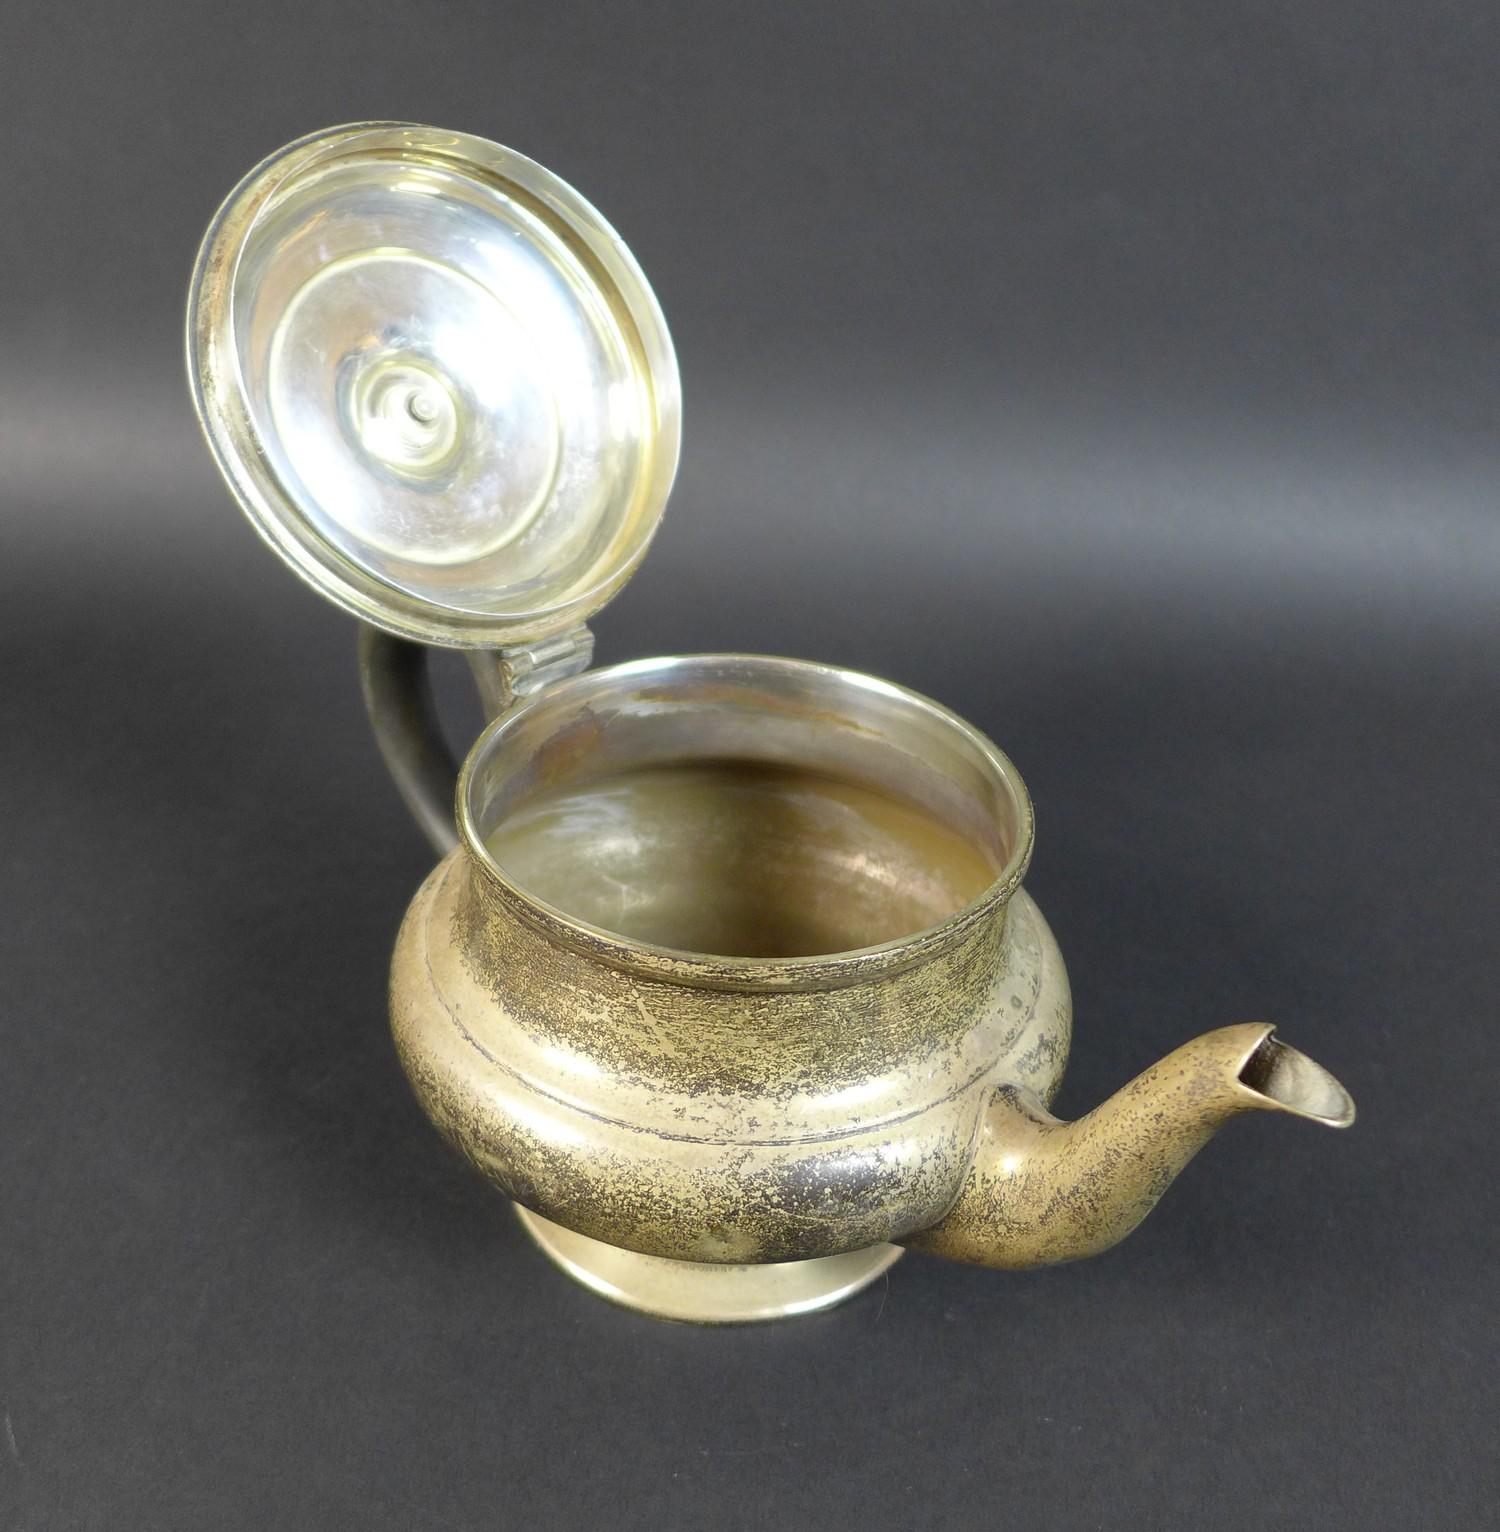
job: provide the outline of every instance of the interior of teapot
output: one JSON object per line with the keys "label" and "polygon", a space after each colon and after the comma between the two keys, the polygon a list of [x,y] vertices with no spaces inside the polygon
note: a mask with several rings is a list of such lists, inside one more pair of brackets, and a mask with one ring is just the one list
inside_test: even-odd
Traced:
{"label": "interior of teapot", "polygon": [[858,783],[771,763],[737,760],[700,760],[615,773],[541,793],[498,826],[486,842],[495,859],[519,885],[570,915],[628,938],[662,946],[730,956],[785,957],[842,951],[887,942],[937,923],[983,892],[999,870],[985,853],[932,814]]}
{"label": "interior of teapot", "polygon": [[1012,767],[988,741],[944,709],[898,687],[827,667],[739,656],[652,661],[579,675],[492,727],[474,749],[461,794],[468,843],[511,886],[569,919],[635,943],[721,957],[783,959],[840,953],[895,942],[942,923],[1023,865],[1030,841],[1030,804]]}

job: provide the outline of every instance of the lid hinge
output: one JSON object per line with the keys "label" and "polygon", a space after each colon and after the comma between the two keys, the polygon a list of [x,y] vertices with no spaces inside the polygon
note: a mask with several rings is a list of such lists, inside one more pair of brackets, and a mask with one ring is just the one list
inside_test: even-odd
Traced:
{"label": "lid hinge", "polygon": [[595,638],[588,626],[581,624],[565,632],[527,645],[472,651],[467,656],[487,717],[493,719],[522,699],[534,695],[553,683],[585,671],[592,662]]}

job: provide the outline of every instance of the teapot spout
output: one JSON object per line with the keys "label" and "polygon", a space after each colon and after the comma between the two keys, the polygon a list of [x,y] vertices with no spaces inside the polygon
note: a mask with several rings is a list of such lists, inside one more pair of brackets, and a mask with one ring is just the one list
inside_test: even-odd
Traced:
{"label": "teapot spout", "polygon": [[1114,1245],[1141,1222],[1185,1165],[1225,1122],[1243,1112],[1268,1109],[1342,1128],[1354,1122],[1355,1107],[1347,1092],[1327,1070],[1275,1037],[1270,1025],[1244,1024],[1208,1032],[1174,1051],[1084,1117],[1068,1124],[1052,1117],[1032,1094],[1009,1087],[998,1088],[988,1107],[973,1165],[956,1203],[941,1222],[904,1243],[950,1258],[1001,1269],[1017,1269],[1058,1263],[1096,1254]]}

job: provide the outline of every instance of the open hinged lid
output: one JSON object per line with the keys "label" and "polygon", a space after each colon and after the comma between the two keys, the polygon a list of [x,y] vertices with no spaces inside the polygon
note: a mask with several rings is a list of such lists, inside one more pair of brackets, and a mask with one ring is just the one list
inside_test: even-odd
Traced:
{"label": "open hinged lid", "polygon": [[532,160],[485,140],[409,124],[372,123],[330,129],[285,147],[249,174],[214,217],[197,261],[188,310],[188,361],[195,402],[219,467],[256,528],[301,576],[355,615],[403,637],[468,648],[530,643],[583,622],[611,598],[638,564],[660,519],[676,471],[680,426],[679,377],[669,333],[646,279],[617,234],[579,194]]}

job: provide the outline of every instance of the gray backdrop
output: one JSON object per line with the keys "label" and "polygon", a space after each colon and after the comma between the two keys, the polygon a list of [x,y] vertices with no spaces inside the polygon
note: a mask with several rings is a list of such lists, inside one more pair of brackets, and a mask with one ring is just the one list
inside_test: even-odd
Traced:
{"label": "gray backdrop", "polygon": [[[1500,549],[1496,526],[1498,14],[1490,4],[801,5],[276,1],[238,6],[7,3],[0,17],[0,662],[0,1528],[21,1529],[636,1527],[1436,1527],[1497,1519],[1495,950]],[[909,1257],[883,1285],[833,1314],[772,1328],[698,1332],[619,1313],[556,1275],[419,1117],[383,1029],[384,967],[396,920],[429,860],[380,771],[356,702],[351,623],[296,585],[242,524],[197,440],[180,374],[180,304],[198,237],[221,195],[264,152],[316,126],[363,117],[411,117],[508,141],[571,179],[631,241],[673,324],[686,386],[685,460],[671,512],[640,576],[596,623],[603,657],[733,647],[843,661],[935,694],[994,735],[1024,771],[1040,810],[1033,888],[1068,953],[1079,1005],[1075,1058],[1059,1109],[1077,1113],[1192,1031],[1264,1015],[1347,1081],[1362,1117],[1347,1136],[1264,1119],[1231,1128],[1125,1247],[1081,1266],[1008,1277]],[[450,674],[455,733],[474,723]]]}

